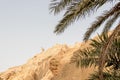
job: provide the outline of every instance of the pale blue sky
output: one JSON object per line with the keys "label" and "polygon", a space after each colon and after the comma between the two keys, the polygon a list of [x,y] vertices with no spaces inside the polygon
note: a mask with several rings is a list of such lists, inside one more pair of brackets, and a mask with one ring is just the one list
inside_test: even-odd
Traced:
{"label": "pale blue sky", "polygon": [[[91,25],[89,24],[95,19],[92,17],[90,17],[84,20],[80,20],[76,23],[69,27],[63,34],[56,36],[53,32],[55,26],[61,18],[62,15],[54,16],[54,15],[49,13],[49,9],[48,9],[50,1],[51,0],[0,0],[0,71],[3,71],[10,67],[19,65],[24,64],[27,60],[35,55],[35,54],[40,52],[41,47],[45,48],[46,49],[56,44],[56,43],[65,44],[73,44],[76,42],[81,42],[85,31],[87,26]],[[109,5],[103,8],[108,8],[111,6]]]}

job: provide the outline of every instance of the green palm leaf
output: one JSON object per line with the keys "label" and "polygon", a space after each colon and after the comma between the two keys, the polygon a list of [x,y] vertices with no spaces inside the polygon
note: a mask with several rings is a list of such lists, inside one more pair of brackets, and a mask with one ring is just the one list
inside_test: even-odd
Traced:
{"label": "green palm leaf", "polygon": [[54,31],[54,32],[58,34],[63,32],[69,25],[77,20],[82,17],[88,14],[92,11],[93,11],[101,6],[107,2],[109,0],[76,0],[79,2],[75,3],[77,2],[72,2],[70,6],[67,7],[67,10],[64,15],[63,19],[59,22]]}
{"label": "green palm leaf", "polygon": [[[101,56],[101,50],[107,43],[108,40],[110,35],[109,36],[105,33],[101,35],[98,35],[98,39],[93,39],[91,43],[90,42],[91,47],[89,49],[89,47],[82,50],[80,50],[76,51],[71,59],[71,61],[73,60],[72,64],[73,63],[76,63],[76,66],[85,67],[91,67],[92,65],[99,66],[99,62],[100,60],[99,56]],[[118,38],[114,38],[114,40],[112,40],[112,43],[110,48],[109,46],[107,53],[108,53],[105,58],[104,61],[105,61],[104,65],[105,63],[104,69],[109,68],[110,68],[110,70],[114,72],[115,70],[115,73],[117,69],[117,72],[120,68],[120,37],[116,37]],[[100,59],[103,60],[103,58]],[[111,78],[110,80],[112,80]]]}
{"label": "green palm leaf", "polygon": [[89,27],[84,36],[84,40],[88,40],[91,34],[97,30],[101,25],[101,24],[105,22],[106,20],[107,19],[111,16],[117,14],[115,13],[120,13],[120,7],[119,9],[120,3],[120,2],[116,4],[110,11],[106,11],[103,15],[98,17],[96,21],[94,22],[93,23],[91,27]]}
{"label": "green palm leaf", "polygon": [[[116,76],[112,74],[111,74],[108,72],[103,72],[104,80],[120,80],[120,76]],[[91,74],[88,80],[99,80],[99,73],[97,72],[93,73],[95,74]]]}
{"label": "green palm leaf", "polygon": [[[60,2],[58,0],[51,0],[51,4],[50,4],[50,12],[54,12],[54,14],[57,14],[66,8],[71,3],[72,3],[74,0],[61,0]],[[75,0],[76,1],[76,0]]]}
{"label": "green palm leaf", "polygon": [[105,27],[103,29],[102,33],[106,32],[107,33],[110,29],[114,23],[119,17],[120,16],[120,12],[118,12],[114,14],[112,18],[109,19],[105,25]]}

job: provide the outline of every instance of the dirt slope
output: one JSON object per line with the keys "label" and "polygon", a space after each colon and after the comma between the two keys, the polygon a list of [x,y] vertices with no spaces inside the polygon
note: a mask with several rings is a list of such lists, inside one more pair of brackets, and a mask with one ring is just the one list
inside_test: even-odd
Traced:
{"label": "dirt slope", "polygon": [[94,68],[91,67],[91,68],[84,69],[78,68],[72,63],[71,65],[70,60],[76,50],[77,51],[79,49],[85,48],[85,47],[90,45],[88,44],[90,41],[86,42],[88,43],[77,43],[76,44],[72,46],[62,45],[58,45],[58,44],[49,49],[45,51],[44,50],[40,53],[36,55],[32,58],[27,61],[27,63],[20,66],[15,66],[17,67],[10,68],[4,72],[1,72],[0,74],[0,78],[1,78],[0,80],[84,80],[89,77],[89,73],[93,72]]}

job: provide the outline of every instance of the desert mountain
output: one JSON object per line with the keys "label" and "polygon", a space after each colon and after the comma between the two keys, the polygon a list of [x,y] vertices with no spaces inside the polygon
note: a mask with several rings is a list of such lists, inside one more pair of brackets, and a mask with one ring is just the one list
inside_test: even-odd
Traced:
{"label": "desert mountain", "polygon": [[77,43],[74,45],[73,46],[61,45],[58,44],[54,46],[53,47],[46,50],[43,49],[41,53],[37,54],[32,58],[27,61],[26,64],[25,64],[18,66],[10,68],[4,72],[1,72],[0,75],[0,80],[84,80],[88,78],[89,74],[93,72],[94,68],[93,67],[89,68],[80,68],[76,67],[76,65],[72,63],[70,63],[71,59],[71,58],[74,54],[74,52],[80,49],[82,49],[86,47],[87,46],[89,46],[90,41],[86,42],[88,43]]}

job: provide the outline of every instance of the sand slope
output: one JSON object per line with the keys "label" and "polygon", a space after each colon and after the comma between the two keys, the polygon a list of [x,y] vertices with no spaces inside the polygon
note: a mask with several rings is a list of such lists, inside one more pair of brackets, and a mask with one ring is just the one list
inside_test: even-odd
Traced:
{"label": "sand slope", "polygon": [[74,45],[73,46],[61,45],[58,44],[49,49],[44,51],[44,49],[41,53],[37,54],[32,58],[27,61],[26,64],[20,65],[22,66],[18,66],[11,68],[10,68],[4,72],[1,72],[0,74],[0,78],[1,78],[0,80],[83,80],[87,79],[89,75],[89,73],[93,72],[94,68],[93,67],[85,69],[81,68],[78,68],[74,65],[76,64],[70,63],[70,62],[72,55],[73,57],[74,52],[78,50],[87,47],[85,46],[89,46],[89,44],[87,44],[91,41],[86,42],[88,43],[77,43]]}

